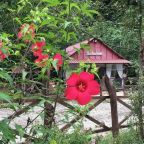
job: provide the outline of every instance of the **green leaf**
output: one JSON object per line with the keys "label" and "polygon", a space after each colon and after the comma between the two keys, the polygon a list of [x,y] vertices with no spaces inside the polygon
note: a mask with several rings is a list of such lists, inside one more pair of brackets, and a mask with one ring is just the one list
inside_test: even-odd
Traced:
{"label": "green leaf", "polygon": [[50,144],[56,144],[58,143],[54,140],[52,140],[51,139]]}
{"label": "green leaf", "polygon": [[21,25],[22,23],[20,20],[20,18],[16,17],[14,19],[17,23]]}
{"label": "green leaf", "polygon": [[0,71],[0,78],[5,80],[9,82],[10,86],[11,85],[13,84],[13,80],[11,76],[5,71],[1,70],[3,71]]}
{"label": "green leaf", "polygon": [[41,70],[42,77],[43,76],[44,76],[47,70],[46,66],[45,68],[44,66]]}
{"label": "green leaf", "polygon": [[6,9],[13,13],[13,12],[17,11],[15,10],[10,8]]}
{"label": "green leaf", "polygon": [[42,0],[43,2],[47,2],[48,4],[48,6],[56,6],[60,4],[60,1],[58,0]]}
{"label": "green leaf", "polygon": [[45,20],[43,20],[40,26],[41,27],[46,25],[50,23],[46,18]]}
{"label": "green leaf", "polygon": [[0,100],[4,100],[8,102],[11,102],[12,98],[8,95],[4,93],[0,92]]}
{"label": "green leaf", "polygon": [[27,72],[24,70],[22,70],[22,79],[25,80],[28,73],[29,72]]}
{"label": "green leaf", "polygon": [[53,60],[52,63],[53,68],[54,67],[57,72],[58,72],[57,65],[58,60]]}
{"label": "green leaf", "polygon": [[22,31],[25,35],[28,30],[30,26],[28,25],[30,24],[26,24],[24,28],[23,27]]}
{"label": "green leaf", "polygon": [[15,136],[14,132],[9,126],[7,122],[8,121],[1,121],[0,124],[0,133],[2,133],[2,137],[3,139],[8,140],[15,141]]}
{"label": "green leaf", "polygon": [[75,3],[71,3],[70,5],[70,9],[74,8],[73,7],[80,11],[81,10],[79,6]]}
{"label": "green leaf", "polygon": [[93,14],[95,14],[99,15],[99,12],[94,10],[91,10],[88,4],[87,3],[83,3],[85,4],[81,5],[81,9],[82,13],[89,17],[93,18]]}
{"label": "green leaf", "polygon": [[72,22],[65,21],[64,26],[64,28],[67,28],[71,23]]}
{"label": "green leaf", "polygon": [[81,42],[80,47],[86,50],[90,50],[91,49],[90,45],[86,44],[82,44]]}
{"label": "green leaf", "polygon": [[24,127],[23,129],[21,125],[17,125],[16,123],[15,127],[19,134],[20,138],[22,138],[24,136],[25,132]]}

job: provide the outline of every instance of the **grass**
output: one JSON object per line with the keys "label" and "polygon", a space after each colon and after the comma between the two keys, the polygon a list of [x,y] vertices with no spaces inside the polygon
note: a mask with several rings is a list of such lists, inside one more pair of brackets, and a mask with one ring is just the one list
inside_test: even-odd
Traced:
{"label": "grass", "polygon": [[123,131],[121,131],[118,137],[114,138],[113,139],[112,135],[108,135],[102,138],[98,141],[98,144],[144,144],[144,143],[139,136],[135,130],[131,128],[131,129]]}

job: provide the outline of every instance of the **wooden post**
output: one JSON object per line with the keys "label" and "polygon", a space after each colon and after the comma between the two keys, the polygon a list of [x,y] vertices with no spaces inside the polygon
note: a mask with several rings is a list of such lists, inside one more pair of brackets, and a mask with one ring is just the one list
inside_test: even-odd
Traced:
{"label": "wooden post", "polygon": [[104,77],[105,81],[105,84],[109,94],[110,98],[111,111],[112,125],[112,131],[113,137],[116,137],[118,135],[119,131],[118,117],[117,106],[117,102],[116,91],[114,87],[112,85],[108,77],[106,76]]}

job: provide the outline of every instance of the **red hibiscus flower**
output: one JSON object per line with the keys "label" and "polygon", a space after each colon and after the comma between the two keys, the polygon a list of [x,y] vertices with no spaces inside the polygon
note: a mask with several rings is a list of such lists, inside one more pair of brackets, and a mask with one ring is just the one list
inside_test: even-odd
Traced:
{"label": "red hibiscus flower", "polygon": [[58,53],[54,55],[53,60],[57,60],[57,69],[58,69],[62,66],[63,62],[61,54]]}
{"label": "red hibiscus flower", "polygon": [[[4,53],[3,50],[0,50],[0,61],[4,60],[7,56],[8,55]],[[0,49],[2,49],[3,45],[2,41],[0,41]]]}
{"label": "red hibiscus flower", "polygon": [[74,73],[67,79],[66,84],[67,82],[67,87],[65,91],[65,95],[68,100],[77,100],[80,105],[85,105],[89,103],[92,97],[92,95],[96,95],[99,94],[100,90],[100,86],[97,81],[94,80],[94,75],[87,72],[82,72],[79,74]]}
{"label": "red hibiscus flower", "polygon": [[48,55],[46,54],[41,54],[43,53],[39,54],[38,58],[34,61],[37,63],[42,62],[44,60],[48,59]]}
{"label": "red hibiscus flower", "polygon": [[7,55],[2,53],[2,51],[0,51],[0,61],[4,60],[7,56]]}
{"label": "red hibiscus flower", "polygon": [[42,67],[46,66],[47,62],[47,61],[49,57],[47,54],[41,54],[43,53],[39,54],[38,58],[35,60],[36,65],[40,67]]}
{"label": "red hibiscus flower", "polygon": [[18,35],[18,39],[22,39],[23,37],[23,40],[27,43],[31,41],[33,38],[34,40],[35,34],[35,28],[34,24],[28,25],[30,24],[23,24],[20,29],[20,32],[19,30],[17,37]]}
{"label": "red hibiscus flower", "polygon": [[37,42],[32,45],[31,48],[32,51],[34,56],[38,57],[37,58],[35,61],[36,65],[40,67],[42,67],[46,66],[48,58],[49,58],[48,54],[44,54],[43,55],[42,50],[43,52],[42,47],[46,45],[45,41],[40,41],[42,42]]}
{"label": "red hibiscus flower", "polygon": [[38,56],[42,54],[42,47],[46,45],[45,42],[46,41],[40,41],[42,42],[37,42],[31,46],[32,51],[34,55],[34,56]]}

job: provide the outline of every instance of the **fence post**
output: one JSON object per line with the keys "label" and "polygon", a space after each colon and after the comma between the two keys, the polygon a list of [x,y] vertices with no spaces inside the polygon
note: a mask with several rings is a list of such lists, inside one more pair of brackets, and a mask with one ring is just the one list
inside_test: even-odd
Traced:
{"label": "fence post", "polygon": [[112,127],[112,131],[113,137],[116,137],[118,135],[119,131],[118,117],[117,106],[117,100],[116,91],[114,87],[111,83],[108,77],[106,75],[104,78],[106,87],[110,97],[110,101],[111,111]]}

